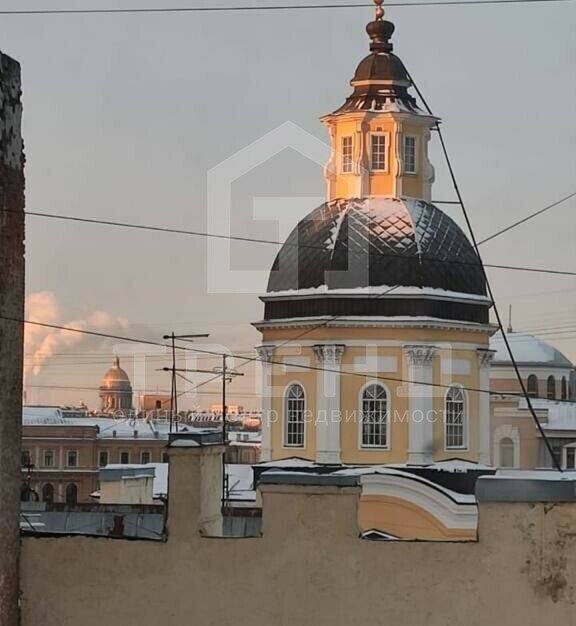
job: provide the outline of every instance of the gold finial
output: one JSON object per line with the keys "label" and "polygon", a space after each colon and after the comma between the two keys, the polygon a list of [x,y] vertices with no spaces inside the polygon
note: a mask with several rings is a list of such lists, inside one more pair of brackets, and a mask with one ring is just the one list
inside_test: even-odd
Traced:
{"label": "gold finial", "polygon": [[375,5],[376,5],[376,10],[375,12],[377,21],[381,21],[383,19],[384,15],[384,10],[382,6],[384,0],[373,0]]}

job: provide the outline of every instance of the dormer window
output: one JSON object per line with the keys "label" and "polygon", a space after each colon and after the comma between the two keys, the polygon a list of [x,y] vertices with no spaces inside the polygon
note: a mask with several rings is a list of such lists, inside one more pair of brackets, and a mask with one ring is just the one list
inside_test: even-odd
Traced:
{"label": "dormer window", "polygon": [[385,134],[381,133],[373,133],[371,136],[371,171],[385,171],[387,168],[386,158],[387,154],[387,139]]}
{"label": "dormer window", "polygon": [[404,167],[405,173],[410,174],[416,174],[416,136],[404,135]]}
{"label": "dormer window", "polygon": [[346,136],[342,138],[342,148],[341,152],[342,160],[342,173],[351,173],[353,170],[353,140],[352,136]]}

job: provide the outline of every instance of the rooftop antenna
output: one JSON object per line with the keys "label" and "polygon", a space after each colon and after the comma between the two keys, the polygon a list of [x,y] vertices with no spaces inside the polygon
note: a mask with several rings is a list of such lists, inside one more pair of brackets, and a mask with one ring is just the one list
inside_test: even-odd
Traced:
{"label": "rooftop antenna", "polygon": [[509,304],[508,323],[507,333],[509,334],[513,332],[512,321],[512,306],[513,305]]}

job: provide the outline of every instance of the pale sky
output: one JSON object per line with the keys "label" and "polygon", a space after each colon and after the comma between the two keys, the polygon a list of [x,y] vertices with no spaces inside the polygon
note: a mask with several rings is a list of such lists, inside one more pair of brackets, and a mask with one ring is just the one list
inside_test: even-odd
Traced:
{"label": "pale sky", "polygon": [[[351,90],[349,81],[369,46],[364,27],[374,14],[371,8],[203,14],[0,16],[1,48],[22,63],[28,210],[207,231],[207,171],[289,120],[325,143],[328,139],[318,117],[339,107]],[[567,3],[477,7],[391,8],[386,17],[396,23],[395,50],[420,85],[435,113],[443,118],[443,129],[475,230],[479,239],[576,190],[576,33],[576,5]],[[27,221],[27,294],[47,293],[57,322],[107,326],[115,333],[160,340],[164,332],[210,332],[210,342],[246,352],[258,344],[258,333],[249,325],[264,313],[256,293],[212,294],[207,283],[207,240],[179,235],[132,231],[29,217]],[[323,197],[324,190],[321,167],[288,149],[233,184],[231,233],[269,239],[280,237],[277,221],[254,220],[253,210],[263,197]],[[485,262],[537,266],[575,271],[576,203],[576,198],[482,247]],[[576,312],[576,278],[496,270],[488,272],[503,314],[511,302],[516,330],[568,325]],[[43,403],[84,401],[96,407],[95,388],[112,357],[113,342],[57,341],[54,355],[36,375],[28,373],[28,401]],[[276,246],[236,243],[232,247],[232,267],[262,271],[272,265]],[[251,409],[259,406],[251,367],[244,378],[235,381],[230,391],[233,400]],[[436,142],[431,152],[438,176],[432,197],[439,200],[455,199]],[[576,330],[545,336],[576,362]],[[152,371],[168,363],[158,357],[149,363],[146,389],[168,389],[166,374]],[[217,403],[219,386],[206,386],[207,395],[183,402],[184,407]],[[1,8],[47,8],[46,2],[5,2]],[[84,8],[114,4],[62,1],[49,7]],[[293,224],[315,206],[295,202]],[[171,6],[166,0],[140,0],[132,6]],[[462,224],[459,207],[441,207]],[[83,387],[87,389],[50,390],[31,385]],[[123,364],[132,377],[132,361],[126,357]],[[203,375],[189,374],[194,383],[203,381]],[[202,359],[203,368],[217,363]],[[42,335],[30,350],[38,349]]]}

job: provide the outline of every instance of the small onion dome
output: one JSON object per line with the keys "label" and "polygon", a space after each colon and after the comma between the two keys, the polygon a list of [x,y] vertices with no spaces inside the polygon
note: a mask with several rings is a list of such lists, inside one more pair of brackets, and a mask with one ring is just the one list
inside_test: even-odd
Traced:
{"label": "small onion dome", "polygon": [[[569,359],[557,349],[553,346],[540,340],[529,334],[521,332],[507,332],[506,336],[517,364],[535,366],[540,365],[550,367],[571,368],[574,366]],[[510,356],[501,333],[497,332],[490,340],[490,348],[495,351],[493,365],[502,365],[511,364]]]}
{"label": "small onion dome", "polygon": [[113,365],[106,373],[103,378],[100,386],[101,390],[124,391],[131,391],[131,385],[130,380],[127,374],[120,366],[119,357],[114,358]]}
{"label": "small onion dome", "polygon": [[490,300],[487,295],[483,271],[475,251],[460,227],[449,217],[434,205],[425,201],[405,198],[366,197],[335,200],[321,205],[300,222],[292,232],[278,254],[270,273],[267,295],[262,299],[266,302],[265,319],[325,315],[427,316],[483,323],[487,323]]}
{"label": "small onion dome", "polygon": [[415,98],[407,92],[412,83],[408,71],[399,57],[392,53],[393,46],[389,40],[394,31],[394,25],[388,21],[377,19],[367,25],[366,30],[371,39],[370,49],[371,53],[362,60],[358,66],[351,84],[354,88],[353,94],[348,97],[344,105],[334,112],[334,114],[359,111],[381,112],[385,111],[406,112],[420,115],[424,115],[417,105]]}

